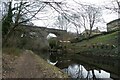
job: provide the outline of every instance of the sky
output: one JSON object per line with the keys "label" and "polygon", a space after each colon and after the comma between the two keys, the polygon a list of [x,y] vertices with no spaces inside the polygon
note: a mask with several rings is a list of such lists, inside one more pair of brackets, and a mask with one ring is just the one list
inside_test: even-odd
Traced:
{"label": "sky", "polygon": [[[74,0],[76,1],[80,2],[79,1],[88,3],[95,4],[102,7],[105,3],[106,5],[109,4],[111,4],[111,2],[109,2],[113,0],[111,0]],[[106,22],[108,23],[109,22],[113,20],[118,18],[118,14],[114,14],[114,13],[111,14],[105,10],[104,10],[103,14],[102,14],[105,21]],[[119,0],[119,1],[120,1],[120,0]]]}
{"label": "sky", "polygon": [[[54,27],[52,26],[56,20],[58,15],[60,15],[55,11],[52,10],[54,9],[51,9],[47,7],[46,6],[47,13],[45,12],[41,12],[36,16],[42,18],[42,20],[35,20],[31,21],[35,24],[34,25],[46,27]],[[97,4],[95,5],[102,6],[104,4],[109,4],[110,0],[73,0],[75,1],[71,0],[49,0],[50,1],[56,1],[60,2],[61,1],[68,4],[72,7],[74,8],[78,6],[77,5],[74,1],[84,3]],[[111,14],[107,11],[105,9],[102,13],[102,16],[105,22],[106,22],[105,24],[101,23],[97,24],[100,26],[98,26],[101,31],[106,31],[105,27],[106,29],[106,24],[107,23],[109,22],[118,18],[118,14],[112,13]],[[73,25],[70,25],[69,29],[67,30],[71,32],[76,32],[76,31]],[[85,29],[81,28],[81,32],[82,31]],[[3,1],[7,1],[9,0],[5,0]],[[47,0],[43,0],[43,1],[47,1]]]}
{"label": "sky", "polygon": [[[106,23],[105,23],[104,24],[102,23],[97,24],[101,26],[98,26],[101,31],[106,31],[106,24],[107,23],[109,23],[109,22],[118,18],[118,14],[112,13],[110,14],[107,9],[107,11],[106,11],[105,9],[102,13],[102,16],[104,20]],[[57,12],[54,12],[54,13],[50,10],[47,15],[51,15],[46,18],[49,18],[49,20],[41,20],[37,21],[39,20],[35,21],[32,21],[35,25],[42,26],[52,27],[52,25],[56,20],[55,16],[57,16]],[[103,4],[107,4],[111,1],[109,0],[75,0],[74,1],[79,2],[83,3],[82,2],[86,3],[95,4],[99,6],[102,6]],[[73,7],[77,7],[75,2],[72,1],[74,0],[55,0],[56,1],[62,1],[67,3]],[[67,30],[71,32],[76,32],[76,31],[73,26],[72,24],[71,27]],[[81,30],[82,31],[84,31],[83,27]],[[54,1],[52,0],[51,0],[49,1]],[[39,14],[38,16],[40,16]],[[53,18],[54,16],[54,20]]]}

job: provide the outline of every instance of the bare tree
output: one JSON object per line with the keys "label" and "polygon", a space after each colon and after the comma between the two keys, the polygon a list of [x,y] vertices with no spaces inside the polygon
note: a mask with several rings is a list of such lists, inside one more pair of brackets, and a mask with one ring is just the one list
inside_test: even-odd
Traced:
{"label": "bare tree", "polygon": [[73,24],[75,28],[73,29],[76,29],[78,35],[79,35],[81,26],[80,20],[79,17],[80,19],[80,14],[75,12],[77,11],[76,10],[72,8],[68,7],[70,8],[67,7],[65,3],[59,2],[60,3],[56,2],[47,3],[49,2],[45,3],[47,4],[56,11],[58,12],[59,16],[58,15],[58,19],[55,24],[56,25],[60,25],[57,27],[62,28],[66,28],[66,29],[70,27],[66,25],[71,24]]}
{"label": "bare tree", "polygon": [[56,22],[55,21],[54,26],[58,27],[60,29],[68,31],[66,30],[68,30],[68,26],[70,22],[67,22],[69,21],[65,19],[64,16],[63,17],[60,13],[57,17]]}
{"label": "bare tree", "polygon": [[[10,26],[9,27],[5,35],[4,36],[4,42],[2,43],[5,43],[9,36],[14,32],[15,28],[16,28],[20,25],[22,24],[30,21],[34,18],[35,18],[35,16],[47,5],[43,3],[40,4],[40,6],[37,6],[34,2],[30,3],[28,2],[24,2],[21,0],[22,1],[12,4],[12,1],[8,2],[9,4],[8,3],[9,9],[8,7],[8,12],[4,18],[3,19],[3,30],[5,27],[4,23],[5,24],[8,23],[11,25],[7,25],[5,26]],[[14,5],[14,7],[11,6]],[[35,8],[36,7],[36,9],[32,9]]]}
{"label": "bare tree", "polygon": [[[6,15],[10,14],[9,13],[13,16],[9,17],[11,20],[10,28],[8,30],[5,36],[4,37],[4,41],[3,39],[4,43],[3,41],[4,44],[9,37],[14,31],[18,26],[19,28],[19,25],[23,24],[27,24],[25,23],[32,21],[30,20],[37,19],[37,20],[41,19],[35,16],[47,6],[45,5],[50,5],[50,7],[55,9],[56,11],[57,9],[57,8],[53,6],[55,5],[59,6],[57,5],[62,4],[61,2],[57,2],[53,1],[54,2],[49,1],[51,2],[47,1],[40,1],[30,2],[26,2],[22,0],[13,4],[14,6],[13,8],[12,5],[12,1],[8,2],[10,3],[8,10],[10,10]],[[4,17],[3,22],[7,20],[5,19]],[[60,11],[59,9],[58,12]]]}
{"label": "bare tree", "polygon": [[118,13],[119,16],[120,12],[120,1],[118,0],[112,0],[108,3],[110,4],[105,4],[104,8],[105,7],[107,9],[112,11],[113,12]]}
{"label": "bare tree", "polygon": [[88,33],[90,38],[92,31],[92,30],[94,26],[97,22],[99,22],[101,14],[100,13],[100,9],[96,7],[89,5],[86,7],[85,5],[85,9],[88,21],[90,32]]}
{"label": "bare tree", "polygon": [[81,15],[77,18],[79,18],[79,26],[80,24],[82,28],[83,27],[85,30],[86,31],[89,27],[89,31],[86,32],[86,35],[87,33],[89,38],[91,36],[93,27],[95,27],[95,26],[97,23],[102,21],[101,15],[102,17],[101,12],[101,8],[95,5],[91,4],[82,4],[78,2],[76,2],[80,7],[78,9],[76,14],[77,14]]}

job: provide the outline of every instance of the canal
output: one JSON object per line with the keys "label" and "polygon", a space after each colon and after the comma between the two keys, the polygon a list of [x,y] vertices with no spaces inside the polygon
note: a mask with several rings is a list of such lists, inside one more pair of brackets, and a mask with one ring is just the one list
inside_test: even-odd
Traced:
{"label": "canal", "polygon": [[120,70],[119,70],[120,68],[119,63],[120,59],[118,58],[107,57],[99,56],[87,55],[71,54],[62,54],[54,52],[52,52],[51,54],[50,52],[49,61],[51,61],[51,63],[59,68],[64,72],[68,74],[71,78],[82,79],[91,79],[95,80],[99,78],[100,79],[102,79],[107,80],[105,79],[114,80],[118,80],[119,77],[120,79],[119,75],[120,77]]}

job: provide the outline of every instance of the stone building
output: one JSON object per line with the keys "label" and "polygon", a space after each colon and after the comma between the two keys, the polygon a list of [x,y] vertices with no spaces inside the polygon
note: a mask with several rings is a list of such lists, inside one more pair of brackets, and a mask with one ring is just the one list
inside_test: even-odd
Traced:
{"label": "stone building", "polygon": [[114,20],[108,23],[107,24],[107,31],[118,30],[116,29],[120,28],[120,18],[115,20]]}
{"label": "stone building", "polygon": [[[99,30],[97,26],[96,29],[92,30],[91,35],[91,36],[99,34],[101,34],[100,30]],[[83,31],[82,34],[83,35],[86,37],[90,34],[90,30],[86,29],[88,30]]]}

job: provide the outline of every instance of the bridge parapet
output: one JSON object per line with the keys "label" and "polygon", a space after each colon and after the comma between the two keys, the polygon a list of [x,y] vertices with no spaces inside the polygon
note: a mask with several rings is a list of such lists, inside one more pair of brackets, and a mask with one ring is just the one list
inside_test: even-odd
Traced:
{"label": "bridge parapet", "polygon": [[44,34],[44,35],[46,38],[48,34],[51,33],[52,33],[59,37],[60,36],[66,34],[68,32],[65,30],[56,29],[52,28],[49,28],[37,26],[23,25],[22,24],[19,28],[26,30],[24,31],[33,32],[31,31],[36,32],[42,32],[40,33]]}

